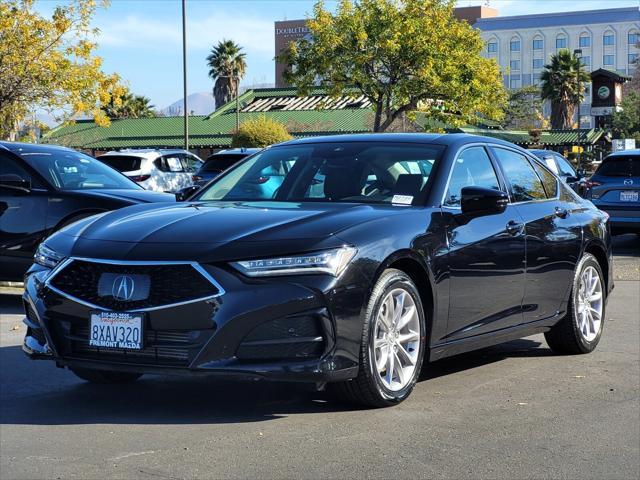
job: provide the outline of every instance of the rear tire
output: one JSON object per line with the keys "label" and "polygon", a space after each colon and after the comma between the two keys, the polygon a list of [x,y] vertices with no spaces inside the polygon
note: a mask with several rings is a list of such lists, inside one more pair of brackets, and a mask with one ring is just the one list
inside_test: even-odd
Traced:
{"label": "rear tire", "polygon": [[380,277],[376,283],[366,309],[361,341],[360,356],[360,366],[357,377],[348,381],[328,385],[342,400],[362,406],[378,408],[398,404],[410,395],[420,374],[425,350],[426,323],[423,308],[418,290],[409,276],[400,270],[387,269]]}
{"label": "rear tire", "polygon": [[80,378],[91,383],[102,384],[124,384],[133,382],[142,376],[142,374],[137,373],[110,371],[79,368],[72,368],[71,371]]}
{"label": "rear tire", "polygon": [[600,265],[593,255],[586,253],[576,267],[567,314],[545,334],[545,338],[550,348],[555,352],[561,354],[583,354],[593,352],[600,340],[604,326],[606,301],[606,287],[603,274]]}

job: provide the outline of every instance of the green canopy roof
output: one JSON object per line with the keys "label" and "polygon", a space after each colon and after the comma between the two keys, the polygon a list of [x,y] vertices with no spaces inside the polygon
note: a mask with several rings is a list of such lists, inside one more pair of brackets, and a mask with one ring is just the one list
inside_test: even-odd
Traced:
{"label": "green canopy roof", "polygon": [[[294,137],[349,133],[363,133],[372,131],[373,112],[369,101],[357,92],[337,98],[330,98],[322,88],[313,88],[304,96],[298,96],[294,88],[250,89],[238,98],[240,122],[263,115],[285,124]],[[43,138],[44,142],[58,144],[78,149],[103,151],[127,148],[178,148],[183,146],[183,117],[157,117],[149,118],[113,120],[108,127],[99,127],[91,120],[80,120],[54,128]],[[189,116],[189,148],[223,148],[229,146],[236,126],[236,103],[234,99],[208,116]],[[478,126],[457,128],[422,113],[417,113],[415,123],[427,130],[445,130],[451,132],[463,132],[489,136],[526,146],[535,143],[527,131],[509,131],[499,129],[497,124],[489,121],[479,121]],[[577,130],[552,130],[541,132],[539,144],[551,146],[577,144]],[[581,143],[593,144],[601,138],[604,130],[582,130]]]}

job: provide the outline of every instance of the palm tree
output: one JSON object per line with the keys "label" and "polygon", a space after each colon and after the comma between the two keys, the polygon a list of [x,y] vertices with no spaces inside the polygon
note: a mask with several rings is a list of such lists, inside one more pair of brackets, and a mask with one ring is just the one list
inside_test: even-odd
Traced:
{"label": "palm tree", "polygon": [[145,118],[157,116],[150,99],[141,95],[134,95],[128,90],[120,96],[118,102],[112,97],[108,103],[102,106],[102,109],[109,118],[114,119],[139,118]]}
{"label": "palm tree", "polygon": [[246,69],[245,54],[240,46],[231,40],[221,40],[216,47],[212,48],[211,52],[207,57],[207,63],[209,67],[209,75],[214,82],[213,94],[215,101],[216,109],[233,99],[238,91],[240,79],[244,76]]}
{"label": "palm tree", "polygon": [[[567,50],[560,50],[557,54],[553,55],[549,64],[545,65],[545,69],[541,75],[541,93],[542,99],[551,101],[551,126],[555,129],[571,129],[576,106],[583,100],[584,85],[591,80],[580,59]],[[577,90],[580,85],[580,91]]]}

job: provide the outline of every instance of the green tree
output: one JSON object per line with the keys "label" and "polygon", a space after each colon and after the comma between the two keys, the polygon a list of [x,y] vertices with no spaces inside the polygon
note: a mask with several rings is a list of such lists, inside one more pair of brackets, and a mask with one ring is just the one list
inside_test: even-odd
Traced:
{"label": "green tree", "polygon": [[550,101],[551,105],[551,127],[555,129],[567,129],[572,128],[574,115],[577,105],[583,100],[585,84],[590,81],[590,77],[582,64],[580,59],[564,48],[556,54],[552,55],[550,63],[546,65],[541,75],[541,81],[542,99]]}
{"label": "green tree", "polygon": [[34,0],[0,0],[0,138],[14,139],[22,121],[31,113],[38,110],[53,112],[64,120],[71,119],[78,115],[93,115],[98,125],[108,124],[108,119],[100,109],[100,104],[108,102],[111,93],[119,93],[118,75],[105,75],[101,69],[101,58],[93,54],[96,46],[92,40],[96,32],[89,25],[97,8],[95,0],[71,0],[55,8],[51,17],[45,17],[33,9]]}
{"label": "green tree", "polygon": [[637,138],[640,134],[640,93],[633,91],[628,91],[620,104],[621,110],[617,111],[612,114],[611,123],[612,131],[614,138]]}
{"label": "green tree", "polygon": [[247,66],[245,59],[246,55],[240,46],[231,40],[222,40],[216,46],[212,48],[211,52],[207,57],[207,64],[209,68],[209,76],[214,82],[213,94],[215,102],[216,109],[227,103],[234,98],[239,88],[239,83],[245,74]]}
{"label": "green tree", "polygon": [[154,117],[158,115],[154,108],[149,98],[141,95],[135,95],[127,89],[120,94],[112,96],[107,103],[102,105],[101,109],[108,118],[113,119],[138,118],[143,118]]}
{"label": "green tree", "polygon": [[540,96],[540,89],[536,86],[532,85],[518,89],[510,90],[507,105],[505,111],[505,116],[503,122],[504,127],[510,129],[529,130],[543,128],[545,121],[542,112],[542,100]]}
{"label": "green tree", "polygon": [[472,122],[480,114],[499,121],[506,96],[499,68],[495,61],[483,58],[481,54],[484,45],[478,31],[453,16],[453,0],[341,0],[335,15],[326,10],[322,0],[315,5],[313,16],[307,23],[310,30],[310,38],[292,42],[279,58],[289,66],[284,79],[297,87],[301,94],[308,93],[310,87],[320,82],[334,97],[351,94],[354,88],[370,100],[375,113],[373,131],[385,131],[404,114],[412,115],[415,111],[423,111],[452,123]]}
{"label": "green tree", "polygon": [[231,145],[233,147],[264,147],[291,139],[292,138],[285,125],[274,120],[267,118],[264,114],[256,118],[248,120],[242,123],[238,131],[233,134]]}

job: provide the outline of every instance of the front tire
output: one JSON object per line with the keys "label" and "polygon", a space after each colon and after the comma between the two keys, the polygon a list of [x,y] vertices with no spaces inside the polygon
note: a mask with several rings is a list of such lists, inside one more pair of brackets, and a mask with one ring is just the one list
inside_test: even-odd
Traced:
{"label": "front tire", "polygon": [[369,407],[384,407],[400,403],[410,395],[420,374],[424,355],[426,330],[424,312],[419,293],[411,278],[404,272],[394,269],[387,269],[380,277],[376,283],[366,309],[360,351],[360,365],[358,376],[351,380],[331,385],[343,400]]}
{"label": "front tire", "polygon": [[80,378],[91,383],[102,384],[124,384],[133,382],[142,376],[142,374],[136,373],[99,370],[80,368],[72,368],[71,371]]}
{"label": "front tire", "polygon": [[545,339],[552,350],[557,353],[564,354],[583,354],[592,352],[599,343],[604,326],[606,299],[606,288],[602,271],[598,262],[593,255],[586,253],[579,262],[576,269],[567,314],[545,334]]}

